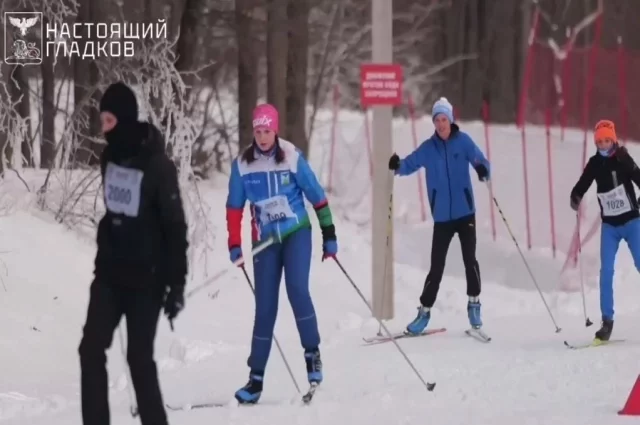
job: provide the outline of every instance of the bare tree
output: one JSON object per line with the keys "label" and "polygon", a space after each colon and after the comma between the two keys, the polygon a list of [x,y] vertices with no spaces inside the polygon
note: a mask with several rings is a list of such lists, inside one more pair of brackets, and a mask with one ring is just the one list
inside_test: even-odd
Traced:
{"label": "bare tree", "polygon": [[308,70],[309,22],[309,0],[290,0],[287,7],[288,24],[287,85],[286,107],[287,127],[286,137],[294,143],[306,157],[309,151],[309,145],[306,133],[307,77]]}
{"label": "bare tree", "polygon": [[235,12],[236,20],[236,34],[238,57],[237,87],[238,101],[239,150],[251,144],[252,137],[252,112],[257,103],[258,93],[258,50],[253,36],[255,25],[253,15],[256,8],[256,0],[236,0]]}
{"label": "bare tree", "polygon": [[279,112],[279,118],[280,133],[284,135],[288,133],[288,128],[287,109],[286,105],[287,99],[287,72],[289,44],[288,35],[289,21],[287,15],[287,4],[288,0],[268,0],[267,45],[267,100],[276,107]]}

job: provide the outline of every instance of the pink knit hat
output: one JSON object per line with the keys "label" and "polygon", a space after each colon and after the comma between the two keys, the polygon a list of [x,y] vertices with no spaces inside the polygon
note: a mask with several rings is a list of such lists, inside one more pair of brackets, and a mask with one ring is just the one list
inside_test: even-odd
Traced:
{"label": "pink knit hat", "polygon": [[275,107],[269,104],[260,104],[254,109],[253,114],[253,130],[262,129],[266,129],[274,131],[276,133],[278,133],[279,127],[279,121],[278,112]]}

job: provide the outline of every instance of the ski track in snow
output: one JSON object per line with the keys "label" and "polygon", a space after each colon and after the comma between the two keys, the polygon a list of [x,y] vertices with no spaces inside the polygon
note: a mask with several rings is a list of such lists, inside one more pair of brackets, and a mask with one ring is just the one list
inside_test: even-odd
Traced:
{"label": "ski track in snow", "polygon": [[[563,255],[553,261],[545,250],[524,251],[544,287],[545,296],[563,332],[557,333],[510,240],[492,241],[485,222],[478,236],[483,285],[482,294],[484,329],[494,340],[486,344],[464,335],[467,323],[465,285],[457,241],[453,243],[430,327],[447,327],[447,333],[397,341],[428,382],[436,382],[435,390],[428,393],[391,342],[365,347],[361,337],[376,335],[378,324],[335,264],[320,261],[318,232],[314,232],[314,259],[312,267],[312,290],[321,329],[325,380],[309,406],[303,406],[274,344],[260,406],[236,407],[232,393],[246,382],[248,371],[246,364],[253,322],[253,297],[241,273],[228,265],[223,205],[225,194],[223,181],[203,188],[204,196],[213,208],[212,223],[218,230],[209,275],[228,269],[219,279],[188,297],[186,309],[177,320],[173,334],[162,316],[155,351],[165,402],[174,406],[214,401],[225,407],[168,413],[172,425],[201,425],[219,423],[234,425],[354,423],[372,425],[431,423],[454,425],[550,424],[577,425],[631,423],[618,415],[639,372],[640,340],[636,327],[639,317],[640,282],[623,243],[616,273],[616,325],[613,337],[628,339],[623,344],[572,351],[563,346],[564,339],[574,343],[589,342],[598,325],[598,296],[591,284],[587,289],[587,308],[594,326],[585,329],[580,293],[562,293],[556,290]],[[79,362],[77,352],[86,311],[94,254],[94,241],[64,229],[46,213],[38,211],[19,184],[0,184],[0,189],[18,193],[13,211],[0,219],[0,275],[7,289],[0,297],[0,425],[65,425],[81,423],[79,399]],[[399,222],[396,227],[396,318],[386,323],[391,332],[401,331],[413,317],[428,264],[431,225]],[[342,220],[336,213],[341,261],[367,298],[370,293],[370,232]],[[140,423],[129,415],[129,381],[117,334],[108,355],[112,425]],[[283,284],[276,332],[302,390],[306,391],[304,359]],[[581,146],[575,144],[557,148],[580,156]],[[598,265],[589,264],[588,277],[592,282]],[[576,170],[567,170],[567,182],[577,179]],[[248,242],[249,225],[244,225],[244,242]],[[500,199],[510,200],[503,186]],[[202,283],[190,282],[187,292]],[[488,212],[478,213],[483,221]]]}

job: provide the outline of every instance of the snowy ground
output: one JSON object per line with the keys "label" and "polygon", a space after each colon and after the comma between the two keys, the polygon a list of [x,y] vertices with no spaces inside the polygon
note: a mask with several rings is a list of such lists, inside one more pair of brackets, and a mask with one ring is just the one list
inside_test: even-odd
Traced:
{"label": "snowy ground", "polygon": [[[165,400],[172,405],[205,401],[229,402],[228,407],[170,414],[171,425],[345,424],[349,423],[374,425],[427,423],[477,425],[545,424],[582,425],[634,423],[632,419],[617,416],[637,376],[640,345],[636,324],[640,316],[640,284],[624,245],[620,252],[616,282],[617,317],[615,337],[628,339],[624,344],[577,351],[565,349],[563,339],[578,342],[590,340],[596,326],[585,329],[580,294],[554,291],[563,257],[553,260],[544,248],[525,253],[546,290],[545,295],[563,331],[558,335],[512,243],[504,236],[494,243],[485,225],[479,235],[479,255],[484,283],[483,300],[485,327],[494,340],[486,345],[466,337],[466,299],[458,242],[452,243],[450,259],[434,314],[433,327],[447,327],[447,333],[399,342],[426,380],[438,383],[434,392],[428,393],[391,343],[364,347],[361,337],[374,335],[379,328],[367,308],[335,264],[321,262],[317,248],[312,268],[312,289],[320,321],[326,380],[311,406],[303,407],[275,346],[267,372],[265,392],[260,406],[239,409],[232,404],[233,392],[247,381],[246,362],[252,325],[253,299],[241,272],[228,267],[224,213],[225,181],[221,179],[200,188],[212,209],[210,222],[216,238],[209,254],[208,275],[221,277],[188,298],[186,310],[177,320],[174,334],[162,318],[156,353]],[[0,274],[5,289],[0,289],[0,424],[63,425],[80,424],[78,345],[85,316],[95,248],[92,238],[68,230],[34,205],[34,197],[14,178],[0,186]],[[389,329],[402,329],[413,316],[428,263],[431,224],[409,224],[398,219],[396,230],[396,318],[388,323]],[[370,293],[370,248],[367,230],[343,219],[348,211],[337,212],[341,261],[367,297]],[[129,415],[129,385],[117,334],[108,358],[111,383],[112,425],[137,424]],[[276,333],[300,383],[304,384],[304,365],[292,314],[283,289]],[[508,193],[508,169],[495,172],[500,196],[508,206],[521,186]],[[587,308],[593,321],[599,323],[597,291],[587,288]],[[578,143],[562,145],[557,151],[580,157],[582,147]],[[512,225],[521,236],[523,223],[515,217]],[[27,180],[36,190],[42,182],[39,176]],[[531,195],[537,203],[545,203],[544,193]],[[574,169],[567,172],[566,181],[574,181],[577,176]],[[188,285],[192,289],[203,283],[200,277]]]}

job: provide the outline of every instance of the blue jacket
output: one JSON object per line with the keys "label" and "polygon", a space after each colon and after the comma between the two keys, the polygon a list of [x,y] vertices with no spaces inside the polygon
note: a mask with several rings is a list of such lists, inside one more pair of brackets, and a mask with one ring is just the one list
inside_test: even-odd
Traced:
{"label": "blue jacket", "polygon": [[250,203],[252,231],[252,238],[254,242],[262,240],[273,235],[280,239],[301,225],[310,224],[304,197],[318,210],[328,205],[325,193],[308,163],[297,148],[292,143],[279,138],[279,144],[285,160],[277,164],[274,155],[264,155],[256,152],[256,160],[249,164],[241,157],[234,159],[231,169],[226,206],[229,237],[229,246],[240,246],[240,241],[242,212],[247,201]]}
{"label": "blue jacket", "polygon": [[434,222],[444,222],[458,219],[475,213],[475,204],[469,169],[469,165],[475,167],[482,163],[490,174],[490,164],[481,151],[468,134],[461,132],[456,124],[452,124],[452,132],[450,138],[444,142],[436,133],[424,142],[413,152],[401,161],[399,169],[394,172],[398,175],[403,176],[412,174],[422,167],[426,168],[426,180],[428,196]]}

